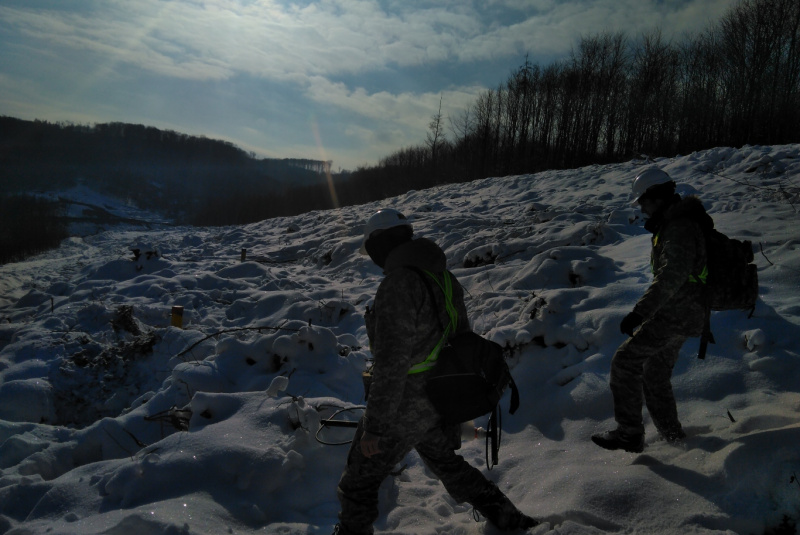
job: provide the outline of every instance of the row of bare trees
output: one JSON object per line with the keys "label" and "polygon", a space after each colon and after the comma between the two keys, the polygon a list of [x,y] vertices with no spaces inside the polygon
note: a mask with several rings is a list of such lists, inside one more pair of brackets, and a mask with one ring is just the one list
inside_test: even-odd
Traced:
{"label": "row of bare trees", "polygon": [[425,144],[400,150],[382,160],[376,168],[358,170],[353,177],[379,177],[382,172],[424,174],[438,183],[621,160],[640,155],[671,155],[718,146],[740,146],[746,144],[772,144],[800,141],[800,3],[795,0],[743,0],[728,10],[722,19],[697,35],[687,35],[679,42],[667,41],[659,29],[633,39],[621,32],[584,37],[567,59],[542,67],[526,60],[504,83],[479,95],[473,105],[448,119],[449,136],[445,136],[444,121],[440,112],[433,116]]}
{"label": "row of bare trees", "polygon": [[[125,167],[128,151],[111,157],[114,168],[102,169],[102,177],[115,176],[118,183],[133,183],[126,178],[158,177],[162,190],[170,177],[176,177],[175,188],[183,188],[188,178],[192,187],[165,198],[180,198],[180,206],[166,206],[194,224],[209,225],[237,224],[332,207],[360,204],[439,184],[493,176],[628,160],[639,155],[670,156],[717,146],[800,142],[800,3],[796,0],[742,0],[703,32],[672,42],[657,29],[633,39],[622,32],[583,37],[567,59],[542,67],[527,60],[496,88],[482,92],[471,106],[447,118],[439,110],[431,118],[424,143],[402,149],[382,159],[378,165],[331,177],[330,162],[290,160],[257,162],[229,144],[215,146],[219,166],[198,165],[198,158],[191,158],[192,168],[184,176],[171,171]],[[7,183],[29,183],[39,175],[53,175],[48,165],[73,173],[82,159],[75,150],[61,150],[73,159],[67,161],[38,161],[59,154],[58,135],[96,134],[111,147],[156,143],[165,150],[165,161],[212,142],[134,125],[111,124],[90,129],[62,128],[57,133],[41,125],[17,125],[25,135],[9,136],[15,143],[0,141],[0,173]],[[306,171],[310,180],[291,180],[296,187],[275,187],[267,178]],[[16,125],[9,119],[0,118],[3,133]],[[335,195],[322,173],[334,181]],[[29,138],[33,141],[20,147],[17,140]],[[234,164],[242,160],[240,177]],[[24,159],[26,145],[33,157]],[[81,175],[91,176],[83,166]]]}

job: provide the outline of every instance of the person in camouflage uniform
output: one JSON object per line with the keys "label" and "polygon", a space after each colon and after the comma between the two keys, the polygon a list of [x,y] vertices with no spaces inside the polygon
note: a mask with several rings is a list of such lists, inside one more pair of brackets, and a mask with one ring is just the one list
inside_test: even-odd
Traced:
{"label": "person in camouflage uniform", "polygon": [[[343,535],[373,534],[373,522],[378,518],[378,491],[382,482],[402,459],[414,448],[456,501],[469,503],[502,531],[533,527],[537,522],[520,512],[496,486],[454,451],[460,447],[460,425],[444,425],[424,391],[425,373],[408,373],[414,365],[423,362],[442,337],[442,326],[450,323],[443,293],[431,293],[417,269],[441,274],[446,268],[446,257],[441,248],[426,238],[414,239],[411,225],[401,213],[386,208],[373,215],[367,223],[362,253],[366,252],[376,264],[384,269],[385,277],[379,286],[372,309],[368,309],[365,319],[371,350],[374,357],[366,411],[359,423],[337,491],[341,506],[339,521],[334,532]],[[453,278],[453,302],[458,314],[457,332],[469,330],[462,286]]]}
{"label": "person in camouflage uniform", "polygon": [[652,233],[651,265],[654,277],[648,289],[621,323],[620,330],[630,336],[618,349],[612,359],[610,379],[617,428],[591,437],[595,443],[607,449],[623,449],[630,452],[641,452],[644,447],[644,430],[642,408],[644,402],[660,435],[669,442],[679,441],[685,437],[678,415],[671,383],[672,372],[681,348],[688,337],[700,336],[703,330],[705,314],[702,277],[706,264],[706,250],[703,228],[713,228],[712,220],[696,197],[682,198],[675,193],[675,182],[662,170],[648,169],[634,180],[634,193],[644,214],[648,216],[644,227]]}

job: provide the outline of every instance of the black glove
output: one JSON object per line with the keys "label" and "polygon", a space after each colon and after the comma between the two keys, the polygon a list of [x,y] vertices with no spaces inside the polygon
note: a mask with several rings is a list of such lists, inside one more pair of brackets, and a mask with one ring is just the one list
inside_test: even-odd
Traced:
{"label": "black glove", "polygon": [[641,325],[644,319],[641,315],[635,312],[631,312],[623,319],[620,325],[620,329],[623,334],[627,334],[629,336],[633,336],[633,333],[636,328]]}

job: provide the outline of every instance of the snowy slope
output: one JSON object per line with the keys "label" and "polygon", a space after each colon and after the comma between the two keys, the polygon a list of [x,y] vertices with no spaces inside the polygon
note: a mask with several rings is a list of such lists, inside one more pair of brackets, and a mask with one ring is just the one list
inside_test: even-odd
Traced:
{"label": "snowy slope", "polygon": [[125,225],[150,229],[165,224],[171,224],[171,221],[152,211],[136,207],[133,203],[107,195],[98,193],[79,181],[79,184],[68,189],[59,191],[41,192],[37,196],[60,203],[64,215],[68,222],[68,231],[71,236],[85,236],[95,234],[107,229]]}
{"label": "snowy slope", "polygon": [[[446,251],[450,268],[464,285],[473,328],[508,347],[512,370],[524,400],[519,413],[505,417],[501,463],[487,474],[525,511],[545,522],[534,533],[760,533],[800,516],[800,231],[800,145],[768,147],[719,148],[685,156],[485,180],[415,192],[381,203],[272,220],[240,227],[139,230],[123,228],[65,241],[59,249],[0,270],[0,534],[330,533],[339,509],[334,490],[345,461],[346,447],[319,443],[346,441],[348,430],[319,429],[320,419],[350,407],[337,417],[356,419],[364,396],[359,376],[369,356],[362,314],[382,278],[378,269],[357,253],[363,221],[379,206],[394,206],[412,218],[417,235],[434,238]],[[611,356],[624,338],[617,325],[649,284],[649,239],[628,196],[633,175],[650,164],[662,167],[677,180],[681,194],[698,194],[723,232],[756,243],[761,292],[753,319],[740,312],[715,313],[711,322],[717,341],[704,361],[696,359],[697,340],[686,343],[673,382],[688,440],[679,448],[661,442],[648,420],[647,446],[643,454],[608,452],[591,444],[590,434],[614,425],[608,375]],[[384,482],[378,532],[402,534],[495,533],[485,522],[476,523],[468,506],[454,502],[413,453],[399,475]],[[484,466],[484,443],[467,440],[461,453],[476,466]],[[183,329],[170,326],[171,307],[184,306]]]}

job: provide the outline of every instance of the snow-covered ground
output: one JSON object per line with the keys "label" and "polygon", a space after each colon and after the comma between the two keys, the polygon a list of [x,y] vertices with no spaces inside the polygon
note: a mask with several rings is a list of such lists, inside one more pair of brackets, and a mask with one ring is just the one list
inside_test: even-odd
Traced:
{"label": "snow-covered ground", "polygon": [[[485,180],[409,193],[385,202],[225,228],[118,229],[65,241],[59,249],[0,269],[0,534],[330,534],[338,511],[335,489],[348,448],[320,443],[347,441],[351,429],[320,429],[320,420],[349,407],[336,418],[356,419],[364,397],[360,377],[369,355],[362,314],[382,278],[378,269],[357,253],[364,220],[379,206],[395,206],[412,218],[417,235],[434,239],[446,250],[450,268],[465,286],[473,328],[508,347],[513,374],[521,389],[522,407],[515,416],[505,415],[500,464],[486,473],[526,512],[546,522],[533,533],[760,533],[800,517],[800,165],[800,146],[719,148],[679,157]],[[642,455],[604,451],[590,442],[590,434],[614,426],[608,376],[611,357],[624,338],[617,325],[649,284],[649,238],[628,195],[635,173],[652,164],[664,168],[677,180],[681,194],[698,194],[723,233],[756,243],[761,290],[754,317],[738,311],[713,314],[712,327],[717,340],[704,361],[696,359],[697,339],[685,345],[673,381],[688,440],[677,448],[660,441],[648,419],[647,447]],[[401,473],[384,482],[377,532],[400,534],[466,534],[495,532],[448,496],[415,454],[410,454]],[[483,441],[464,441],[462,455],[485,469]],[[184,306],[183,329],[171,325],[171,308]]]}
{"label": "snow-covered ground", "polygon": [[71,236],[84,236],[96,234],[111,227],[124,225],[151,228],[158,225],[171,224],[171,220],[149,210],[144,210],[135,206],[131,200],[122,200],[98,193],[79,180],[77,185],[67,189],[43,192],[34,192],[38,197],[61,203],[64,211],[63,216],[69,220],[68,231]]}

